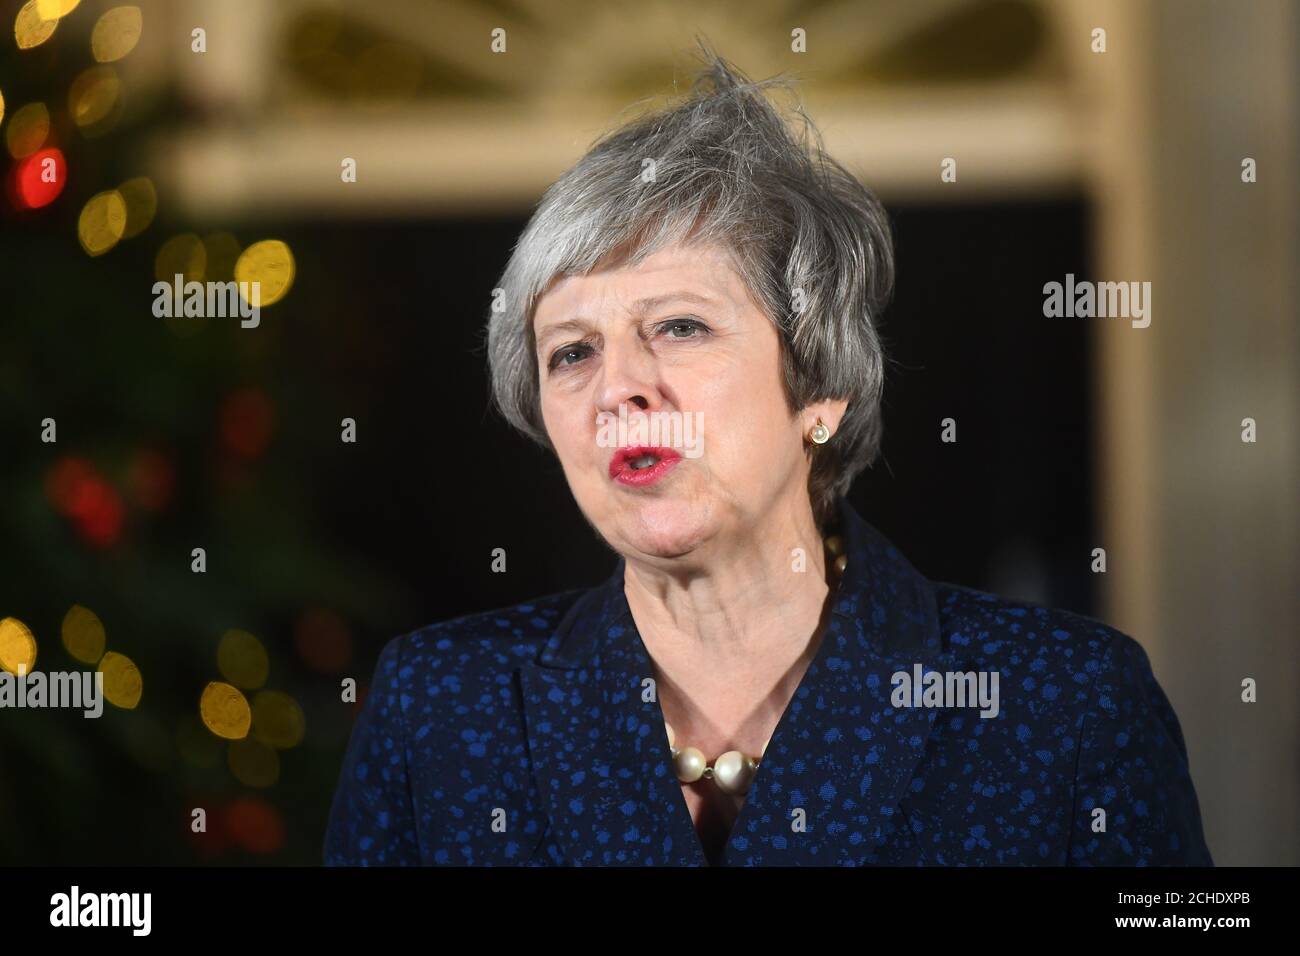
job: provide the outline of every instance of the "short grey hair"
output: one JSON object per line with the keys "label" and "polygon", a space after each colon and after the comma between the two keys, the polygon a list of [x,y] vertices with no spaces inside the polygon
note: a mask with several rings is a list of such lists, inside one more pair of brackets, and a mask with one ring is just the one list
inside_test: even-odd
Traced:
{"label": "short grey hair", "polygon": [[[847,399],[847,411],[830,442],[811,447],[810,502],[820,523],[832,522],[837,499],[879,454],[885,357],[879,330],[880,315],[892,291],[894,267],[890,222],[875,195],[824,150],[820,133],[799,104],[793,111],[802,120],[803,136],[797,137],[763,93],[768,86],[789,86],[783,79],[753,82],[702,44],[705,64],[684,101],[629,122],[600,138],[579,161],[548,188],[516,244],[495,291],[486,334],[493,400],[507,421],[543,446],[553,450],[542,420],[533,313],[538,297],[557,276],[586,274],[608,260],[632,264],[674,242],[717,242],[729,250],[745,284],[781,333],[785,390],[791,414],[818,400]],[[654,176],[643,178],[644,160],[654,160]]]}

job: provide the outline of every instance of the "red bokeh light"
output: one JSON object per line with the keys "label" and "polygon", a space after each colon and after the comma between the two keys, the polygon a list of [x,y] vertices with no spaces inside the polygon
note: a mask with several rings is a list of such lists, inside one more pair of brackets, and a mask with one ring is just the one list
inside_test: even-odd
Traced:
{"label": "red bokeh light", "polygon": [[314,608],[304,611],[298,620],[295,630],[295,648],[304,661],[315,670],[326,673],[340,672],[350,663],[352,654],[352,639],[346,623],[337,613],[326,609]]}
{"label": "red bokeh light", "polygon": [[242,797],[231,802],[225,811],[225,823],[227,831],[236,844],[249,852],[257,854],[268,854],[283,848],[285,836],[283,820],[278,810],[264,800],[253,797]]}
{"label": "red bokeh light", "polygon": [[48,499],[61,514],[70,515],[78,489],[82,482],[94,477],[95,473],[93,467],[84,459],[73,457],[63,457],[52,466],[46,477],[45,488]]}
{"label": "red bokeh light", "polygon": [[219,811],[206,813],[204,822],[205,830],[201,832],[195,832],[193,828],[193,812],[191,808],[206,808],[214,806],[218,799],[215,795],[190,796],[182,825],[186,828],[190,841],[201,858],[208,859],[228,851],[232,844],[231,837],[226,829],[223,814]]}
{"label": "red bokeh light", "polygon": [[56,462],[46,477],[46,493],[55,508],[71,520],[84,539],[94,546],[104,548],[112,546],[119,540],[125,520],[125,509],[121,496],[114,487],[99,475],[91,464],[84,459],[67,457]]}
{"label": "red bokeh light", "polygon": [[119,539],[124,521],[125,513],[121,497],[114,488],[101,478],[95,477],[78,484],[72,508],[72,515],[77,528],[88,542],[98,547],[110,547]]}
{"label": "red bokeh light", "polygon": [[161,511],[171,502],[175,484],[175,469],[169,458],[154,450],[144,450],[137,454],[130,463],[127,480],[133,500],[138,507],[148,511]]}
{"label": "red bokeh light", "polygon": [[237,455],[246,459],[252,459],[262,455],[269,443],[274,430],[274,407],[271,401],[261,389],[250,387],[235,392],[224,401],[220,413],[220,433],[225,447]]}
{"label": "red bokeh light", "polygon": [[49,205],[63,192],[66,182],[67,167],[65,158],[61,150],[52,147],[40,150],[16,163],[12,170],[9,190],[11,204],[18,209],[36,209]]}

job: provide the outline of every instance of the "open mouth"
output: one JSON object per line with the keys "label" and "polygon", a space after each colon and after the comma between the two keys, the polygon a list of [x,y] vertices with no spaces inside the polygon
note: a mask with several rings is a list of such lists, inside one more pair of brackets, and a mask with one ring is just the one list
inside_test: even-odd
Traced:
{"label": "open mouth", "polygon": [[681,459],[681,454],[671,448],[649,447],[636,447],[618,449],[610,460],[609,471],[611,479],[626,485],[643,486],[656,482],[668,473]]}

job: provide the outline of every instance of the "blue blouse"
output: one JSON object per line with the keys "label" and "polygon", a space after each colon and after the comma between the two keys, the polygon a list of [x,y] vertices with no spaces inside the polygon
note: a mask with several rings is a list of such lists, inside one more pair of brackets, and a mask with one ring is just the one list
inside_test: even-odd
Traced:
{"label": "blue blouse", "polygon": [[[838,507],[848,558],[823,640],[772,736],[722,854],[721,865],[1211,865],[1180,726],[1138,642],[1096,620],[926,579],[843,499]],[[437,624],[389,641],[351,735],[323,846],[326,865],[708,865],[672,765],[661,708],[642,682],[655,674],[624,595],[622,559],[606,583]],[[976,701],[975,686],[997,690],[996,707]]]}

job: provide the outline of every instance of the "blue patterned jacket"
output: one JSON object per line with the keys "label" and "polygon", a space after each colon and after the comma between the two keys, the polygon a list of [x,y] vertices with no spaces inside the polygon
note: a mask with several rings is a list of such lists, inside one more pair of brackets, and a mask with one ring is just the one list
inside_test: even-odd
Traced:
{"label": "blue patterned jacket", "polygon": [[[1135,640],[1095,620],[926,579],[844,500],[839,514],[849,560],[821,646],[773,734],[723,853],[722,865],[1211,865],[1178,719]],[[350,740],[330,814],[323,855],[328,865],[707,865],[670,758],[660,703],[643,695],[643,679],[655,674],[625,599],[622,559],[605,584],[437,624],[392,640],[384,647]],[[898,674],[998,673],[997,716],[953,698],[909,696]]]}

